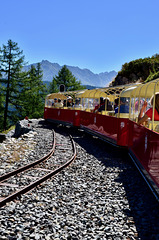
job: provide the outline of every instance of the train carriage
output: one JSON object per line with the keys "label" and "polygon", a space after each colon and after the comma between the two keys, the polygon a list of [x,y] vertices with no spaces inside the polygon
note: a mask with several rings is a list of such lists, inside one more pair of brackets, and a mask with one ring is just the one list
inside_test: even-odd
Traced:
{"label": "train carriage", "polygon": [[[69,93],[68,92],[57,94],[51,94],[46,97],[44,114],[44,118],[47,120],[56,122],[81,128],[90,133],[104,139],[114,145],[119,147],[123,147],[127,149],[131,157],[135,162],[136,166],[138,167],[152,189],[155,195],[159,195],[159,134],[157,130],[159,127],[159,121],[155,121],[154,114],[155,106],[153,102],[153,110],[152,119],[148,120],[146,125],[138,125],[138,115],[145,99],[148,103],[151,97],[157,92],[159,92],[159,78],[153,81],[145,84],[138,84],[112,87],[74,92],[74,103],[71,108],[67,106],[60,108],[56,108],[51,105],[55,96],[61,98],[63,101],[68,99]],[[101,98],[105,99],[102,111],[94,110],[97,105],[100,109],[100,100]],[[119,104],[117,113],[115,113],[115,101],[118,99]],[[123,102],[127,107],[127,112],[122,112]],[[108,109],[108,101],[111,105],[111,109]],[[150,107],[149,103],[148,107]],[[77,103],[78,98],[78,105]]]}
{"label": "train carriage", "polygon": [[[119,97],[130,97],[130,106],[129,123],[130,127],[129,144],[128,143],[129,149],[129,153],[132,158],[136,161],[137,165],[142,171],[149,181],[157,193],[159,194],[159,133],[157,132],[159,124],[159,121],[155,121],[154,115],[155,107],[155,99],[153,102],[153,108],[152,119],[148,119],[147,123],[145,125],[141,125],[137,124],[138,119],[138,115],[142,106],[145,100],[149,103],[152,96],[155,96],[156,92],[159,92],[159,78],[146,84],[142,84],[136,88],[131,89],[129,92],[123,91]],[[150,104],[148,104],[147,108],[150,108]]]}
{"label": "train carriage", "polygon": [[[45,119],[52,122],[59,123],[66,125],[74,126],[79,127],[80,125],[80,107],[76,107],[76,109],[74,103],[72,106],[68,106],[67,103],[68,98],[75,100],[75,96],[75,92],[66,92],[64,93],[54,93],[47,95],[45,99],[44,118]],[[66,104],[61,107],[58,107],[54,106],[54,100],[56,99],[60,99],[63,103],[65,100]],[[78,93],[78,94],[82,91],[77,91],[76,93]]]}

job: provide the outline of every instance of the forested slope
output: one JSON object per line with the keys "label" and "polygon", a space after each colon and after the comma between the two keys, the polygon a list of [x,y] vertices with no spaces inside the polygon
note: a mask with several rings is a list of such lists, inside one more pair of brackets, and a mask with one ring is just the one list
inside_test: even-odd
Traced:
{"label": "forested slope", "polygon": [[110,85],[114,86],[121,85],[138,82],[145,82],[150,81],[158,77],[159,77],[159,54],[156,54],[151,57],[146,58],[142,59],[142,58],[132,61],[128,63],[123,64],[122,67],[121,71],[119,71],[117,75]]}

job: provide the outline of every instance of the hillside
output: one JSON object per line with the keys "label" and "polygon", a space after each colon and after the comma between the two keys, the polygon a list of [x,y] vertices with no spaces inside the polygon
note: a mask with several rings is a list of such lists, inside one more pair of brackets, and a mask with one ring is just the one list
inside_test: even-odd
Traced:
{"label": "hillside", "polygon": [[145,82],[150,81],[159,77],[159,54],[156,54],[151,57],[137,59],[128,63],[123,64],[121,71],[119,71],[117,76],[115,78],[112,83],[112,87],[113,86],[128,84],[136,82]]}
{"label": "hillside", "polygon": [[[78,67],[71,66],[67,66],[67,67],[77,79],[81,81],[82,85],[88,85],[93,86],[104,87],[108,86],[110,82],[114,79],[117,74],[117,72],[113,71],[109,72],[105,72],[97,74],[95,74],[88,69],[81,69]],[[57,75],[58,75],[58,73],[62,67],[57,63],[52,63],[46,60],[42,60],[41,64],[41,68],[43,71],[43,81],[46,81],[51,82],[54,76]],[[24,67],[24,70],[28,70],[29,69],[31,65],[28,65]],[[36,65],[37,63],[32,64],[32,65]]]}

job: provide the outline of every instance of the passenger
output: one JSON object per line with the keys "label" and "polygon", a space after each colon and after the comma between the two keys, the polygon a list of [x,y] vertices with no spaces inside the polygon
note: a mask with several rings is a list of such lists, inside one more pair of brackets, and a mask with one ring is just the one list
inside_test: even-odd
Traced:
{"label": "passenger", "polygon": [[118,108],[119,102],[119,98],[116,98],[114,102],[114,108],[115,114],[118,113]]}
{"label": "passenger", "polygon": [[[135,112],[139,111],[138,110],[139,103],[138,99],[135,103]],[[143,100],[140,100],[140,106],[144,103]]]}
{"label": "passenger", "polygon": [[56,106],[58,108],[62,108],[63,106],[63,102],[62,104],[61,99],[58,99],[58,103],[57,101]]}
{"label": "passenger", "polygon": [[66,99],[63,101],[63,107],[66,107],[67,104]]}
{"label": "passenger", "polygon": [[108,98],[107,103],[107,109],[105,110],[110,111],[114,110],[113,109],[111,102],[110,102]]}
{"label": "passenger", "polygon": [[73,100],[71,96],[70,95],[67,99],[67,107],[73,107]]}
{"label": "passenger", "polygon": [[[100,107],[102,107],[104,105],[104,107],[105,107],[105,102],[103,97],[100,97],[100,104],[97,104],[97,105],[96,104],[92,112],[96,113]],[[104,108],[105,109],[105,108]]]}
{"label": "passenger", "polygon": [[88,107],[89,109],[93,109],[93,103],[91,99],[88,101]]}
{"label": "passenger", "polygon": [[[112,110],[112,106],[110,100],[109,102],[109,98],[105,98],[107,99],[104,99],[104,104],[101,105],[97,111],[100,112],[107,110],[105,111],[111,111]],[[106,103],[106,104],[105,105],[105,103]]]}
{"label": "passenger", "polygon": [[[149,108],[146,112],[147,102],[145,101],[140,111],[138,118],[138,124],[142,124],[147,122],[148,120],[149,117],[151,121],[152,120],[153,108],[154,107]],[[155,93],[155,102],[154,117],[154,121],[159,121],[159,93]],[[153,102],[154,96],[152,96],[150,100],[151,105],[153,106]],[[144,111],[145,113],[143,117],[143,115]]]}
{"label": "passenger", "polygon": [[56,107],[57,103],[57,98],[54,98],[54,101],[52,105],[54,107]]}
{"label": "passenger", "polygon": [[120,98],[120,108],[119,106],[115,108],[115,114],[118,113],[119,107],[120,109],[120,113],[129,113],[129,106],[128,106],[125,98]]}
{"label": "passenger", "polygon": [[77,108],[81,108],[82,106],[80,103],[80,99],[78,98],[76,98],[75,103],[75,107]]}

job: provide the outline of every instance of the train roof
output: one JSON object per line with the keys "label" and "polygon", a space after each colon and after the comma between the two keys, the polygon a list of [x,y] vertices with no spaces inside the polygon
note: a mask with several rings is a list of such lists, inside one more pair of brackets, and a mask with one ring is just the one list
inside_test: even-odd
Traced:
{"label": "train roof", "polygon": [[83,98],[96,98],[104,97],[108,96],[104,93],[106,92],[102,92],[101,89],[97,88],[99,89],[95,88],[97,89],[87,90],[82,93],[78,95],[78,97]]}
{"label": "train roof", "polygon": [[157,79],[156,79],[150,82],[136,86],[126,89],[121,92],[120,97],[135,97],[133,98],[137,97],[150,98],[155,92],[159,92],[159,78]]}
{"label": "train roof", "polygon": [[73,91],[61,92],[48,94],[46,97],[46,99],[51,99],[58,98],[56,99],[61,98],[59,99],[63,100],[67,99],[68,96],[73,96],[77,94],[77,95],[80,94],[85,93],[83,92],[87,89],[83,90],[79,90]]}
{"label": "train roof", "polygon": [[[126,89],[133,85],[131,84],[127,84],[129,85],[121,85],[113,87],[99,88],[94,89],[90,90],[87,90],[82,93],[79,94],[78,97],[83,98],[101,98],[99,97],[107,98],[107,97],[111,100],[109,101],[114,101],[115,98],[119,97],[120,93],[125,89]],[[140,84],[135,84],[135,86],[138,85]],[[77,94],[76,95],[77,97]]]}
{"label": "train roof", "polygon": [[65,94],[59,93],[53,93],[48,95],[47,94],[46,99],[50,99],[59,98],[62,100],[67,99],[67,96],[63,95]]}

